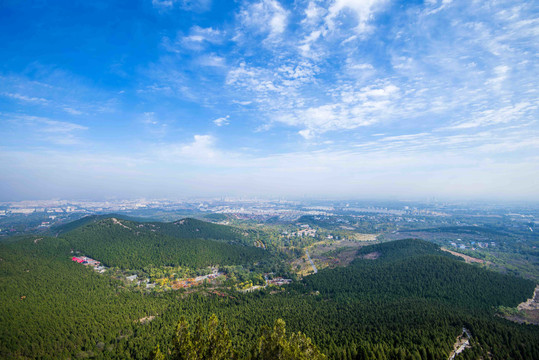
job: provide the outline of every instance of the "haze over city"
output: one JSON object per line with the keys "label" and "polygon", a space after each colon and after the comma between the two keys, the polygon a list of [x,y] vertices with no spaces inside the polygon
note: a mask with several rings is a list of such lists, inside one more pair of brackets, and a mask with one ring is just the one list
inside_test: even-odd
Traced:
{"label": "haze over city", "polygon": [[204,196],[262,196],[420,199],[441,198],[539,201],[538,61],[538,8],[535,2],[495,1],[389,1],[385,0],[279,1],[144,0],[124,3],[115,1],[69,2],[3,2],[0,6],[0,167],[0,201],[60,198],[64,199],[149,198]]}

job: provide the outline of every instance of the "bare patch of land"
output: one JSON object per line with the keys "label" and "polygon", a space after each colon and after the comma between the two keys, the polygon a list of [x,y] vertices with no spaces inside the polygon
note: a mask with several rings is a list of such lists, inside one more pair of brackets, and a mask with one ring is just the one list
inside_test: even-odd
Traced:
{"label": "bare patch of land", "polygon": [[151,315],[153,316],[147,316],[139,319],[134,322],[138,322],[137,321],[142,324],[148,323],[155,319],[156,316],[155,316]]}
{"label": "bare patch of land", "polygon": [[486,263],[485,261],[480,259],[476,258],[460,253],[450,250],[447,249],[442,247],[441,250],[445,251],[452,254],[453,255],[460,257],[464,259],[466,263],[482,263],[480,264]]}
{"label": "bare patch of land", "polygon": [[115,218],[111,218],[111,220],[112,220],[114,224],[119,225],[127,229],[132,230],[132,229],[122,223],[117,219]]}
{"label": "bare patch of land", "polygon": [[508,312],[501,315],[500,316],[506,319],[514,322],[521,323],[539,325],[539,285],[537,285],[534,292],[532,298],[518,305],[516,310],[514,309]]}
{"label": "bare patch of land", "polygon": [[533,297],[522,303],[518,305],[517,309],[522,312],[526,315],[526,320],[532,324],[539,325],[539,285],[537,285],[535,289]]}
{"label": "bare patch of land", "polygon": [[525,302],[522,303],[518,305],[518,309],[521,310],[539,310],[539,285],[537,285],[535,289],[533,297]]}
{"label": "bare patch of land", "polygon": [[[308,247],[307,251],[318,270],[328,267],[346,266],[356,258],[358,249],[370,242],[376,240],[376,234],[357,234],[358,240],[344,240],[336,241],[326,240],[318,242]],[[306,276],[315,272],[310,262],[308,257],[305,255],[293,261],[291,265],[299,276]]]}
{"label": "bare patch of land", "polygon": [[373,252],[361,256],[360,258],[365,259],[374,260],[378,258],[381,254],[378,252]]}
{"label": "bare patch of land", "polygon": [[352,240],[361,241],[376,241],[379,234],[367,234],[357,233],[353,233],[351,237],[354,239]]}

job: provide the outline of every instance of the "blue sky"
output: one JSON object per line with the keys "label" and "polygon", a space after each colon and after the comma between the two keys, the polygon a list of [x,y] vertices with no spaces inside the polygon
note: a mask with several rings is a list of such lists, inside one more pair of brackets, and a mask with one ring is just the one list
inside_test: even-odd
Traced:
{"label": "blue sky", "polygon": [[125,1],[6,1],[0,4],[0,200],[67,198],[233,196],[263,196],[420,199],[433,198],[539,200],[538,54],[539,46],[539,7],[536,2],[451,0],[400,1],[382,0],[276,1],[157,0]]}

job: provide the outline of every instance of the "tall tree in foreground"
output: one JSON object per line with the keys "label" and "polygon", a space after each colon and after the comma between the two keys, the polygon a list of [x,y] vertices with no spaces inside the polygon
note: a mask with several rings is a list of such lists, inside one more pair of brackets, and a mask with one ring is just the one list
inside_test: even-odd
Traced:
{"label": "tall tree in foreground", "polygon": [[153,360],[165,360],[165,355],[161,352],[159,344],[157,344],[150,354],[150,359]]}
{"label": "tall tree in foreground", "polygon": [[274,324],[273,328],[265,327],[261,330],[261,335],[252,353],[252,359],[261,360],[321,360],[326,359],[325,355],[320,352],[308,337],[300,332],[292,334],[288,340],[286,336],[285,322],[281,319],[277,319]]}
{"label": "tall tree in foreground", "polygon": [[232,347],[230,336],[226,323],[220,323],[216,315],[214,313],[205,325],[200,318],[197,321],[193,332],[190,331],[188,323],[183,316],[177,325],[174,337],[174,344],[173,359],[178,360],[216,360],[235,359],[236,355]]}
{"label": "tall tree in foreground", "polygon": [[[238,355],[233,348],[229,332],[226,323],[220,323],[216,315],[214,313],[205,324],[199,317],[194,328],[191,332],[190,325],[183,316],[177,324],[173,340],[174,346],[172,356],[173,360],[214,360],[237,359]],[[249,359],[256,360],[325,360],[326,356],[320,352],[308,337],[300,332],[293,333],[288,339],[286,335],[285,322],[281,319],[277,319],[272,328],[266,326],[262,328],[260,337],[249,355]],[[151,360],[163,359],[163,355],[157,346],[150,357]]]}

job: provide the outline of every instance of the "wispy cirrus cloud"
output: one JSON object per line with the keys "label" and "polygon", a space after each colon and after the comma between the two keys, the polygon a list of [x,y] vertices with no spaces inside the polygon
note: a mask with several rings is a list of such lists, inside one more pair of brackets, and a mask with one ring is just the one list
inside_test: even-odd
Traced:
{"label": "wispy cirrus cloud", "polygon": [[202,12],[206,11],[210,9],[212,4],[212,0],[152,0],[152,5],[156,8],[160,10],[168,10],[174,8],[176,5],[185,10],[198,12]]}
{"label": "wispy cirrus cloud", "polygon": [[33,106],[37,112],[42,111],[62,112],[69,115],[86,115],[113,111],[117,102],[118,94],[111,94],[91,86],[86,81],[67,72],[38,65],[35,65],[39,71],[35,71],[40,75],[36,77],[24,75],[0,75],[0,101],[4,100],[13,103],[23,103]]}
{"label": "wispy cirrus cloud", "polygon": [[213,44],[218,44],[224,41],[225,35],[222,30],[215,29],[211,27],[203,28],[199,26],[193,26],[190,30],[188,35],[180,37],[178,40],[178,43],[185,47],[193,49],[202,49],[207,46]]}
{"label": "wispy cirrus cloud", "polygon": [[353,129],[374,124],[395,115],[393,114],[401,112],[395,108],[394,99],[400,97],[399,90],[396,86],[390,84],[382,87],[368,87],[357,90],[347,86],[340,89],[335,89],[335,96],[337,99],[333,103],[314,107],[309,107],[301,109],[295,111],[292,109],[286,114],[276,117],[275,120],[290,125],[299,125],[306,128],[299,131],[300,135],[307,139],[313,138],[315,135],[333,130],[346,129]]}
{"label": "wispy cirrus cloud", "polygon": [[[451,117],[440,118],[435,127],[445,127],[451,122],[462,129],[472,125],[470,117],[483,117],[482,124],[513,121],[528,120],[537,111],[532,107],[517,104],[532,104],[537,98],[532,88],[537,84],[531,77],[521,76],[533,68],[531,54],[526,48],[533,45],[535,21],[529,18],[522,6],[513,8],[507,13],[478,3],[470,4],[467,10],[479,17],[487,17],[493,13],[505,24],[504,29],[516,29],[507,33],[495,24],[487,22],[470,22],[454,15],[461,11],[463,3],[456,5],[450,1],[432,2],[426,5],[425,11],[410,11],[404,14],[398,29],[390,29],[398,35],[396,39],[384,43],[385,51],[390,54],[390,64],[381,64],[376,59],[361,59],[362,45],[370,40],[363,38],[330,36],[329,29],[343,30],[353,22],[356,30],[368,37],[370,25],[377,26],[373,18],[378,12],[389,10],[390,4],[384,1],[373,1],[361,3],[348,1],[300,2],[296,8],[304,13],[295,31],[287,34],[287,39],[275,45],[274,53],[283,50],[278,60],[298,64],[302,58],[313,69],[301,82],[294,78],[286,82],[278,65],[271,62],[259,66],[245,60],[229,70],[225,83],[240,93],[250,93],[268,122],[277,122],[301,128],[297,132],[305,138],[335,130],[349,129],[396,121],[414,126],[417,119],[429,116],[437,118],[450,111]],[[441,21],[448,27],[443,33],[431,36],[428,28]],[[385,93],[381,84],[389,84],[400,91],[391,94]],[[350,54],[341,62],[334,55],[345,49]],[[368,87],[375,89],[366,100]],[[329,68],[326,61],[330,58],[333,65]],[[293,52],[294,43],[299,52]],[[494,119],[496,112],[501,115]]]}
{"label": "wispy cirrus cloud", "polygon": [[43,104],[47,104],[48,100],[44,98],[40,97],[36,97],[23,95],[18,93],[8,93],[6,92],[1,94],[2,95],[9,98],[25,102]]}
{"label": "wispy cirrus cloud", "polygon": [[536,120],[535,116],[538,108],[538,105],[533,105],[527,102],[521,102],[521,103],[499,107],[495,109],[489,109],[470,114],[470,119],[459,122],[447,128],[450,129],[467,129],[492,125],[512,123],[510,122],[526,120],[531,121]]}
{"label": "wispy cirrus cloud", "polygon": [[0,116],[8,125],[6,131],[10,131],[14,128],[23,128],[30,140],[37,144],[44,142],[60,145],[76,145],[81,143],[80,133],[89,129],[86,126],[71,122],[54,120],[49,118],[28,115],[10,114],[0,114]]}
{"label": "wispy cirrus cloud", "polygon": [[219,127],[229,125],[230,123],[230,119],[229,121],[230,116],[228,115],[226,115],[226,116],[218,118],[214,120],[213,119],[213,123]]}

